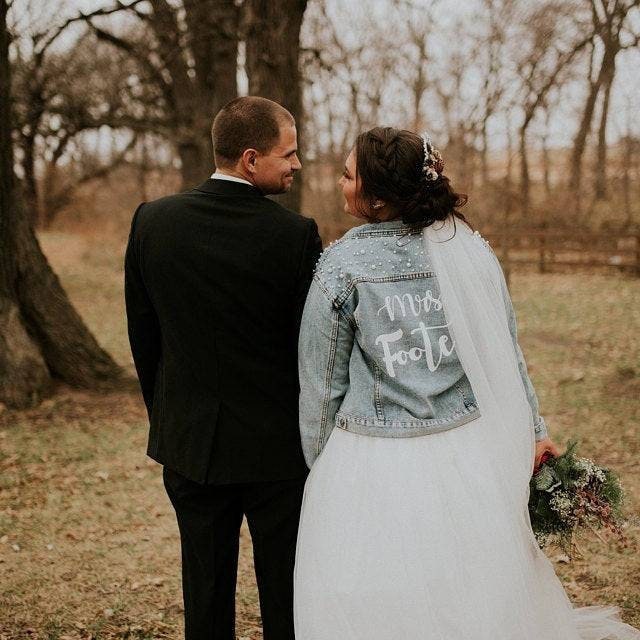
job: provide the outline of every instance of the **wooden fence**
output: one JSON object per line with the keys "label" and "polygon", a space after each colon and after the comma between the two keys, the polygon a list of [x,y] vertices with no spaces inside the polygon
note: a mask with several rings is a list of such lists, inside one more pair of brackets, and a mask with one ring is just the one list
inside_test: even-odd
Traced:
{"label": "wooden fence", "polygon": [[[626,233],[605,231],[598,233],[581,231],[533,230],[512,228],[508,230],[495,228],[482,228],[481,233],[488,241],[500,259],[503,268],[507,274],[511,269],[520,267],[533,268],[542,273],[561,270],[588,271],[599,270],[628,272],[640,278],[640,232],[636,231]],[[326,241],[333,240],[342,236],[349,228],[328,227],[321,230]]]}
{"label": "wooden fence", "polygon": [[576,231],[534,230],[514,230],[510,231],[493,230],[482,232],[500,259],[505,271],[524,265],[532,266],[542,273],[559,270],[599,269],[616,270],[631,273],[640,278],[640,233],[636,232],[628,234],[604,232],[598,234]]}

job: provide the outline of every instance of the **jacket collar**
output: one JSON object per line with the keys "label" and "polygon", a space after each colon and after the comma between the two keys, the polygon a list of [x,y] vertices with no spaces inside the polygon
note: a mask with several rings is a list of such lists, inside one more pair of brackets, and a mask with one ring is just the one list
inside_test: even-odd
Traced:
{"label": "jacket collar", "polygon": [[217,179],[213,180],[209,178],[204,182],[195,188],[196,191],[218,195],[237,196],[263,196],[262,192],[255,186],[233,181]]}
{"label": "jacket collar", "polygon": [[414,225],[406,224],[400,219],[391,220],[391,221],[368,223],[355,227],[354,236],[369,236],[392,235],[411,235],[422,232],[422,228]]}

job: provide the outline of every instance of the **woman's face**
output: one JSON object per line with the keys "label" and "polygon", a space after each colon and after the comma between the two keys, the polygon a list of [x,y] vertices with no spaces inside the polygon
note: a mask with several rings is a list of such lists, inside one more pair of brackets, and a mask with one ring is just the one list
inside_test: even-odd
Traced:
{"label": "woman's face", "polygon": [[359,180],[357,179],[355,150],[352,150],[346,159],[344,171],[338,183],[342,190],[345,200],[344,210],[348,214],[358,218],[364,218],[362,213],[363,203],[359,202],[360,188]]}

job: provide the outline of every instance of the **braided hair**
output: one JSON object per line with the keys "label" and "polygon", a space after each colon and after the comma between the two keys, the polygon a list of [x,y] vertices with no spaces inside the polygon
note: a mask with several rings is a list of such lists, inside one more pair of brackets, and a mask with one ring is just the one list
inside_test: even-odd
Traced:
{"label": "braided hair", "polygon": [[[449,214],[453,214],[466,222],[465,217],[456,209],[467,203],[467,195],[455,193],[449,180],[442,172],[443,162],[437,165],[437,179],[426,179],[424,171],[425,158],[423,140],[420,136],[412,132],[391,127],[376,127],[359,135],[356,141],[355,151],[357,172],[361,186],[360,198],[371,206],[375,200],[382,200],[407,224],[418,227],[428,226],[436,221],[445,220]],[[360,213],[371,222],[379,221],[367,211]]]}

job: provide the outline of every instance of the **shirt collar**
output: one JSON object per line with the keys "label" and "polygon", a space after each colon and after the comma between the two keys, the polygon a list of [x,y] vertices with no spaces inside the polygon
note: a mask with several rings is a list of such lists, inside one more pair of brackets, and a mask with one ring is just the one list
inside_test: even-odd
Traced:
{"label": "shirt collar", "polygon": [[216,171],[210,177],[210,179],[215,180],[224,180],[246,184],[251,186],[255,186],[245,179],[233,176]]}

